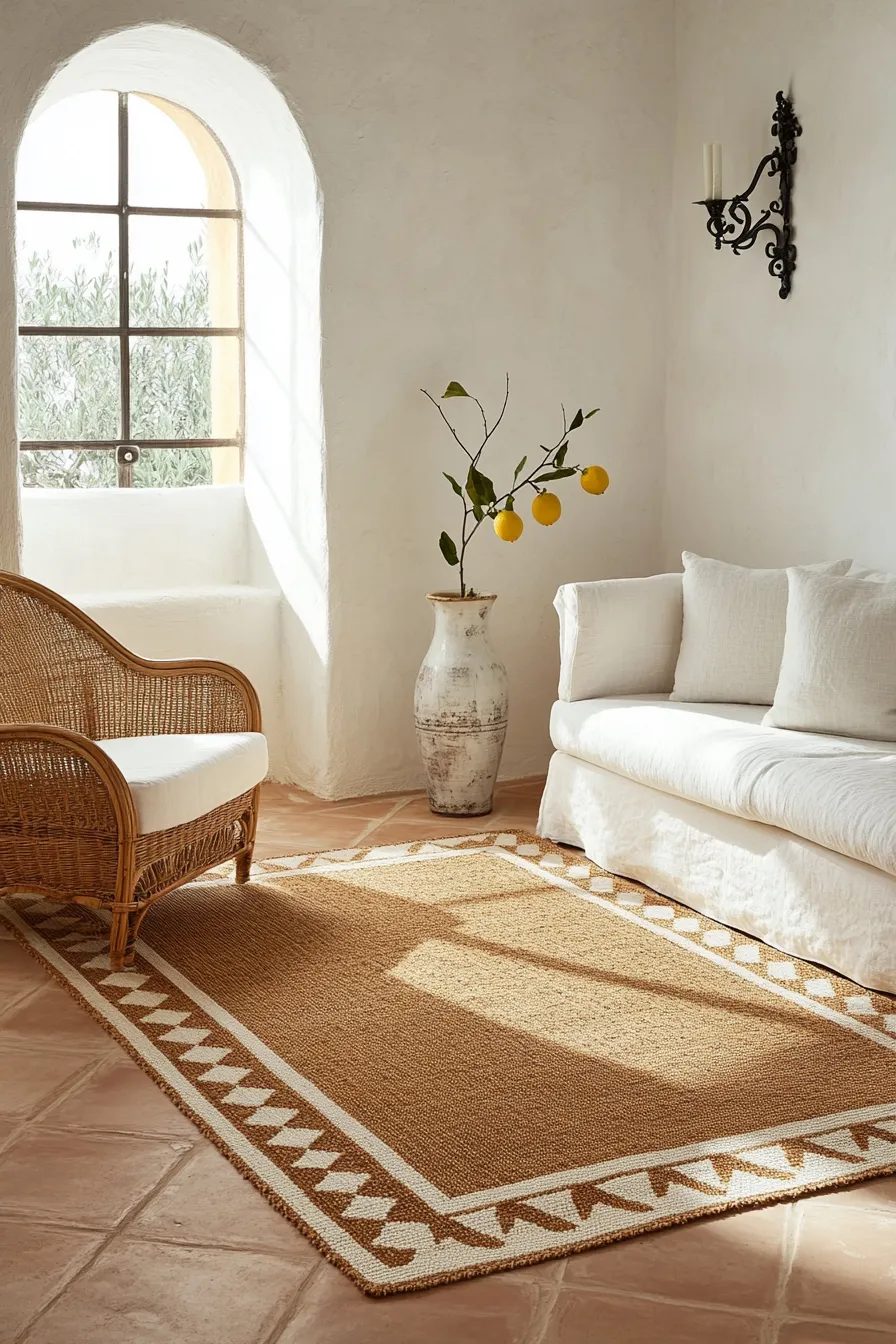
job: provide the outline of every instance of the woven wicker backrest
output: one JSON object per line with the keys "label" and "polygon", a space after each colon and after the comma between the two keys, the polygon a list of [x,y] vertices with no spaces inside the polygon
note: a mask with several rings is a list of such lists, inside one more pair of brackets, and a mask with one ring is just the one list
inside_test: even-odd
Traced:
{"label": "woven wicker backrest", "polygon": [[97,627],[85,615],[48,589],[18,576],[0,573],[0,722],[50,725],[81,733],[95,741],[119,737],[166,733],[262,731],[257,695],[241,673],[213,662],[152,663],[129,653]]}
{"label": "woven wicker backrest", "polygon": [[113,688],[107,683],[115,667],[106,648],[87,627],[82,626],[63,608],[55,606],[38,591],[24,590],[0,579],[0,721],[51,724],[96,737],[98,724],[98,702]]}

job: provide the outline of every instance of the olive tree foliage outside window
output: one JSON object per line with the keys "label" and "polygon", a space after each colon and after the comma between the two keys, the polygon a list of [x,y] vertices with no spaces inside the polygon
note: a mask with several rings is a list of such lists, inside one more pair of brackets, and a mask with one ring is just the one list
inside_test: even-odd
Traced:
{"label": "olive tree foliage outside window", "polygon": [[[19,372],[19,432],[22,439],[52,440],[58,438],[109,439],[120,433],[118,341],[108,336],[71,336],[48,341],[23,336]],[[211,347],[205,337],[174,336],[134,343],[131,358],[132,416],[151,428],[153,438],[211,437]],[[94,232],[74,242],[91,261],[64,276],[49,253],[32,253],[19,264],[18,319],[22,325],[113,325],[117,320],[117,276],[115,255],[99,256],[101,241]],[[141,326],[191,327],[208,321],[208,275],[199,238],[190,248],[191,271],[185,285],[173,292],[166,267],[142,271],[131,293],[131,315]],[[21,452],[22,479],[25,486],[82,487],[116,485],[116,467],[112,453],[82,447]],[[204,448],[145,450],[136,471],[140,485],[157,487],[208,484],[212,481],[210,449]]]}
{"label": "olive tree foliage outside window", "polygon": [[242,218],[238,184],[223,147],[193,112],[148,93],[93,90],[55,102],[28,122],[17,162],[18,423],[22,477],[25,486],[187,486],[239,480],[243,442]]}

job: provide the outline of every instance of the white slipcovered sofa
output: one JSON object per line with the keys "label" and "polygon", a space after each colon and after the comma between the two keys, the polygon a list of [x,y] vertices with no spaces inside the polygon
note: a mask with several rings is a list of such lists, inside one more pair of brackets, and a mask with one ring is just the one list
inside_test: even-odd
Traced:
{"label": "white slipcovered sofa", "polygon": [[766,705],[670,701],[682,632],[682,575],[565,585],[556,598],[561,628],[560,696],[552,711],[551,734],[554,748],[538,826],[542,836],[579,847],[608,871],[632,878],[717,920],[755,936],[790,955],[821,963],[868,987],[896,993],[896,744],[763,726]]}

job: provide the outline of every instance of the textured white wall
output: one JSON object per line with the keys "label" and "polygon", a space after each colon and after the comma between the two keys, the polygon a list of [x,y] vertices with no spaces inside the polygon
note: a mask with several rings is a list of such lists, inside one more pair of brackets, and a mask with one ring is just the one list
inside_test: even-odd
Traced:
{"label": "textured white wall", "polygon": [[[674,253],[664,537],[666,562],[672,565],[682,547],[744,563],[762,565],[853,555],[888,570],[896,569],[893,503],[896,493],[896,172],[894,164],[896,9],[891,0],[715,0],[678,0],[676,49],[678,96],[674,191]],[[702,195],[701,142],[718,139],[724,146],[726,195],[746,186],[759,157],[770,148],[769,126],[776,91],[792,79],[796,110],[803,124],[794,191],[794,214],[799,255],[791,298],[780,301],[759,248],[738,258],[715,252],[704,230],[705,212],[689,204]]]}
{"label": "textured white wall", "polygon": [[66,594],[126,590],[154,590],[186,586],[239,584],[249,582],[249,551],[247,519],[243,488],[237,485],[177,490],[65,490],[29,489],[22,492],[23,539],[22,573]]}
{"label": "textured white wall", "polygon": [[[512,701],[504,774],[539,770],[548,756],[547,713],[556,681],[556,626],[550,603],[557,584],[573,578],[650,572],[658,564],[665,313],[665,235],[672,129],[672,0],[461,0],[450,7],[433,0],[334,5],[328,0],[286,6],[263,0],[248,15],[240,0],[189,0],[148,8],[145,0],[85,0],[54,8],[52,24],[42,11],[19,9],[0,53],[0,208],[11,213],[12,156],[29,108],[58,63],[109,30],[151,19],[184,21],[223,39],[271,72],[307,137],[325,201],[322,307],[329,567],[325,646],[311,620],[297,630],[289,660],[301,668],[310,651],[323,661],[320,698],[293,697],[293,774],[329,796],[419,783],[420,775],[411,719],[412,684],[431,630],[426,590],[448,586],[435,538],[455,520],[441,470],[459,467],[448,437],[417,390],[458,377],[493,406],[509,368],[514,395],[494,461],[496,476],[553,431],[558,402],[598,402],[603,408],[582,456],[607,464],[614,482],[607,498],[592,501],[574,483],[564,491],[565,518],[550,532],[530,526],[512,549],[485,534],[470,572],[480,589],[496,589],[495,641],[509,665]],[[12,269],[8,243],[0,259],[0,497],[9,506],[15,442],[11,389]],[[0,539],[13,551],[15,519],[0,513]]]}

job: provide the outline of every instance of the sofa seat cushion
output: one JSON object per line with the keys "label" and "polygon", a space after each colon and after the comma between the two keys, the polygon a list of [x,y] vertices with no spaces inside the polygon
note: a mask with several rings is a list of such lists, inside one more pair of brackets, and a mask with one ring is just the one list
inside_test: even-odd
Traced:
{"label": "sofa seat cushion", "polygon": [[139,834],[147,834],[165,830],[194,820],[248,791],[265,778],[268,766],[267,743],[262,733],[241,733],[155,735],[103,740],[98,744],[120,769],[127,782],[135,804]]}
{"label": "sofa seat cushion", "polygon": [[555,749],[662,791],[738,816],[776,826],[896,876],[896,745],[888,743],[785,730],[762,725],[762,706],[672,702],[660,695],[555,703],[552,713],[551,734]]}

